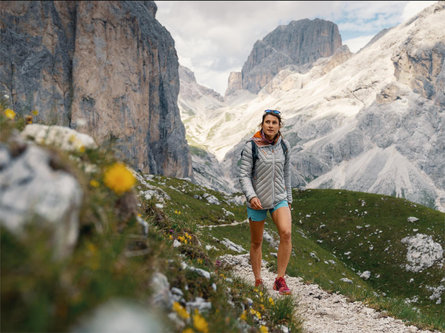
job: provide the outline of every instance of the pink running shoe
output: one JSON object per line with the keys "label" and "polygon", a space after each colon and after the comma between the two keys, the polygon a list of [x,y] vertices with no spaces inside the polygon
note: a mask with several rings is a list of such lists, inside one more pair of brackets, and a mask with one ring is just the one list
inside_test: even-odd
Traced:
{"label": "pink running shoe", "polygon": [[255,287],[264,287],[262,279],[256,279],[255,282]]}
{"label": "pink running shoe", "polygon": [[290,295],[291,293],[291,292],[286,283],[284,278],[282,277],[278,277],[280,278],[276,278],[274,284],[273,289],[280,292],[278,293],[281,295]]}

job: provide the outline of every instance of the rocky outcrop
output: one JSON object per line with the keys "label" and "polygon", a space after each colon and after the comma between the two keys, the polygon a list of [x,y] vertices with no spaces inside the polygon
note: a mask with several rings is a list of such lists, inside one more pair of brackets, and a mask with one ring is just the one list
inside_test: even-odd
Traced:
{"label": "rocky outcrop", "polygon": [[319,19],[312,20],[304,19],[305,20],[293,21],[285,26],[278,27],[261,40],[256,42],[249,56],[242,69],[242,88],[250,91],[256,93],[263,87],[283,68],[289,65],[295,65],[300,66],[302,71],[307,70],[313,62],[320,58],[331,56],[342,43],[337,25],[331,22]]}
{"label": "rocky outcrop", "polygon": [[62,169],[56,155],[33,144],[27,144],[18,135],[7,144],[0,143],[0,225],[19,237],[25,232],[25,225],[32,223],[47,227],[48,235],[54,250],[54,257],[58,259],[64,258],[71,253],[77,240],[79,231],[79,215],[83,192],[81,186],[74,176]]}
{"label": "rocky outcrop", "polygon": [[445,41],[440,41],[431,47],[422,43],[416,43],[417,41],[408,40],[392,58],[394,65],[396,78],[401,82],[407,84],[415,91],[425,98],[434,100],[438,105],[445,106]]}
{"label": "rocky outcrop", "polygon": [[34,1],[30,2],[1,2],[0,88],[10,96],[10,102],[15,111],[23,114],[35,109],[39,111],[38,122],[68,126],[91,134],[99,144],[112,138],[120,154],[136,169],[146,172],[179,177],[192,175],[191,160],[185,137],[185,129],[180,119],[177,101],[179,90],[178,62],[173,39],[166,29],[155,19],[156,5],[151,1],[81,2]]}
{"label": "rocky outcrop", "polygon": [[223,97],[218,93],[212,89],[208,88],[197,83],[194,73],[186,67],[179,65],[180,91],[180,95],[182,99],[186,99],[190,101],[195,101],[205,97],[208,101],[213,100],[213,103],[207,103],[210,104],[214,104],[215,107],[219,107],[224,101]]}
{"label": "rocky outcrop", "polygon": [[229,75],[228,82],[228,86],[225,92],[225,96],[227,96],[233,94],[234,92],[242,89],[242,76],[241,72],[231,72]]}

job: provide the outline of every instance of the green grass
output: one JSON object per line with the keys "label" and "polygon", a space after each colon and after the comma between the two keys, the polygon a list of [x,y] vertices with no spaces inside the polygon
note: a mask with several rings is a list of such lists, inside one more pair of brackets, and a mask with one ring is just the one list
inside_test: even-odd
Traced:
{"label": "green grass", "polygon": [[[444,248],[444,214],[421,205],[393,197],[340,190],[309,190],[301,192],[294,190],[293,217],[293,253],[287,271],[289,275],[303,277],[305,281],[319,284],[323,289],[333,292],[339,292],[354,300],[362,300],[370,306],[424,328],[432,328],[444,330],[444,306],[428,298],[432,293],[426,286],[438,286],[444,276],[443,269],[437,264],[421,272],[416,273],[405,271],[406,257],[406,245],[401,243],[401,238],[421,233],[429,235]],[[211,245],[216,248],[207,252],[212,260],[225,253],[238,254],[230,250],[216,240],[226,238],[242,246],[248,251],[250,244],[250,236],[248,224],[211,228],[196,228],[196,223],[203,225],[216,225],[234,221],[244,221],[246,217],[245,206],[226,205],[222,194],[178,180],[167,179],[165,185],[160,186],[172,197],[173,207],[167,207],[165,211],[175,220],[179,220],[194,230],[204,246]],[[276,251],[267,242],[263,242],[263,256],[272,270],[276,264],[276,259],[271,253]],[[210,205],[204,200],[196,199],[195,195],[202,196],[203,191],[216,195],[223,205]],[[265,227],[272,234],[277,231],[269,217]],[[366,281],[357,274],[366,270],[371,271],[371,278]],[[419,218],[419,222],[410,223],[406,220],[410,215]],[[418,295],[418,302],[409,304],[404,301]],[[222,208],[232,212],[233,216],[225,217]],[[182,193],[172,190],[169,186],[179,188],[183,185]],[[174,216],[174,209],[181,209],[180,216]],[[353,284],[342,281],[343,277],[351,280]]]}
{"label": "green grass", "polygon": [[[426,286],[439,286],[445,276],[443,267],[438,263],[420,272],[405,271],[407,247],[400,241],[405,237],[420,233],[432,236],[433,240],[445,248],[445,214],[440,212],[406,200],[393,197],[340,190],[309,190],[302,192],[294,192],[293,217],[294,222],[313,242],[317,242],[326,251],[333,254],[350,269],[356,272],[371,271],[371,278],[365,282],[369,288],[385,298],[394,298],[396,304],[416,295],[419,300],[414,304],[421,314],[417,315],[417,311],[408,311],[411,306],[406,305],[400,310],[394,310],[394,314],[407,319],[444,329],[445,307],[430,299],[431,292]],[[417,217],[420,221],[411,223],[406,220],[409,216]],[[416,315],[407,315],[412,312]]]}

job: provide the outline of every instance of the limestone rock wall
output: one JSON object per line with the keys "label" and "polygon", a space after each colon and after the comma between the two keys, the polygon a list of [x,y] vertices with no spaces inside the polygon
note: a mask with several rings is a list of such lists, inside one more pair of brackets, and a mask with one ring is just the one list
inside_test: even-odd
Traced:
{"label": "limestone rock wall", "polygon": [[178,61],[173,39],[166,29],[155,18],[157,6],[151,1],[92,1],[72,2],[52,1],[24,2],[1,2],[0,86],[3,92],[10,96],[10,102],[15,110],[24,114],[37,108],[40,122],[68,126],[92,135],[99,143],[114,137],[118,151],[135,168],[147,172],[185,178],[192,175],[191,160],[185,137],[185,129],[180,119],[177,101],[179,90]]}

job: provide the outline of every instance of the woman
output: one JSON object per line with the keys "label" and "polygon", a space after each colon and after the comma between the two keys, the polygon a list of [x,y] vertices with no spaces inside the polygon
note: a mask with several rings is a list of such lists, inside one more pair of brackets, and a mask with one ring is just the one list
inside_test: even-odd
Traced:
{"label": "woman", "polygon": [[291,238],[291,216],[290,209],[292,201],[292,196],[290,175],[289,148],[288,142],[282,138],[280,131],[282,124],[281,113],[277,110],[265,110],[262,119],[261,128],[245,145],[242,153],[239,178],[242,190],[247,198],[247,211],[249,220],[251,237],[250,257],[252,268],[255,278],[255,286],[262,286],[263,282],[261,278],[262,246],[264,224],[268,210],[279,232],[280,240],[278,251],[277,268],[277,275],[273,288],[281,294],[290,294],[291,292],[287,286],[284,277],[292,249]]}

